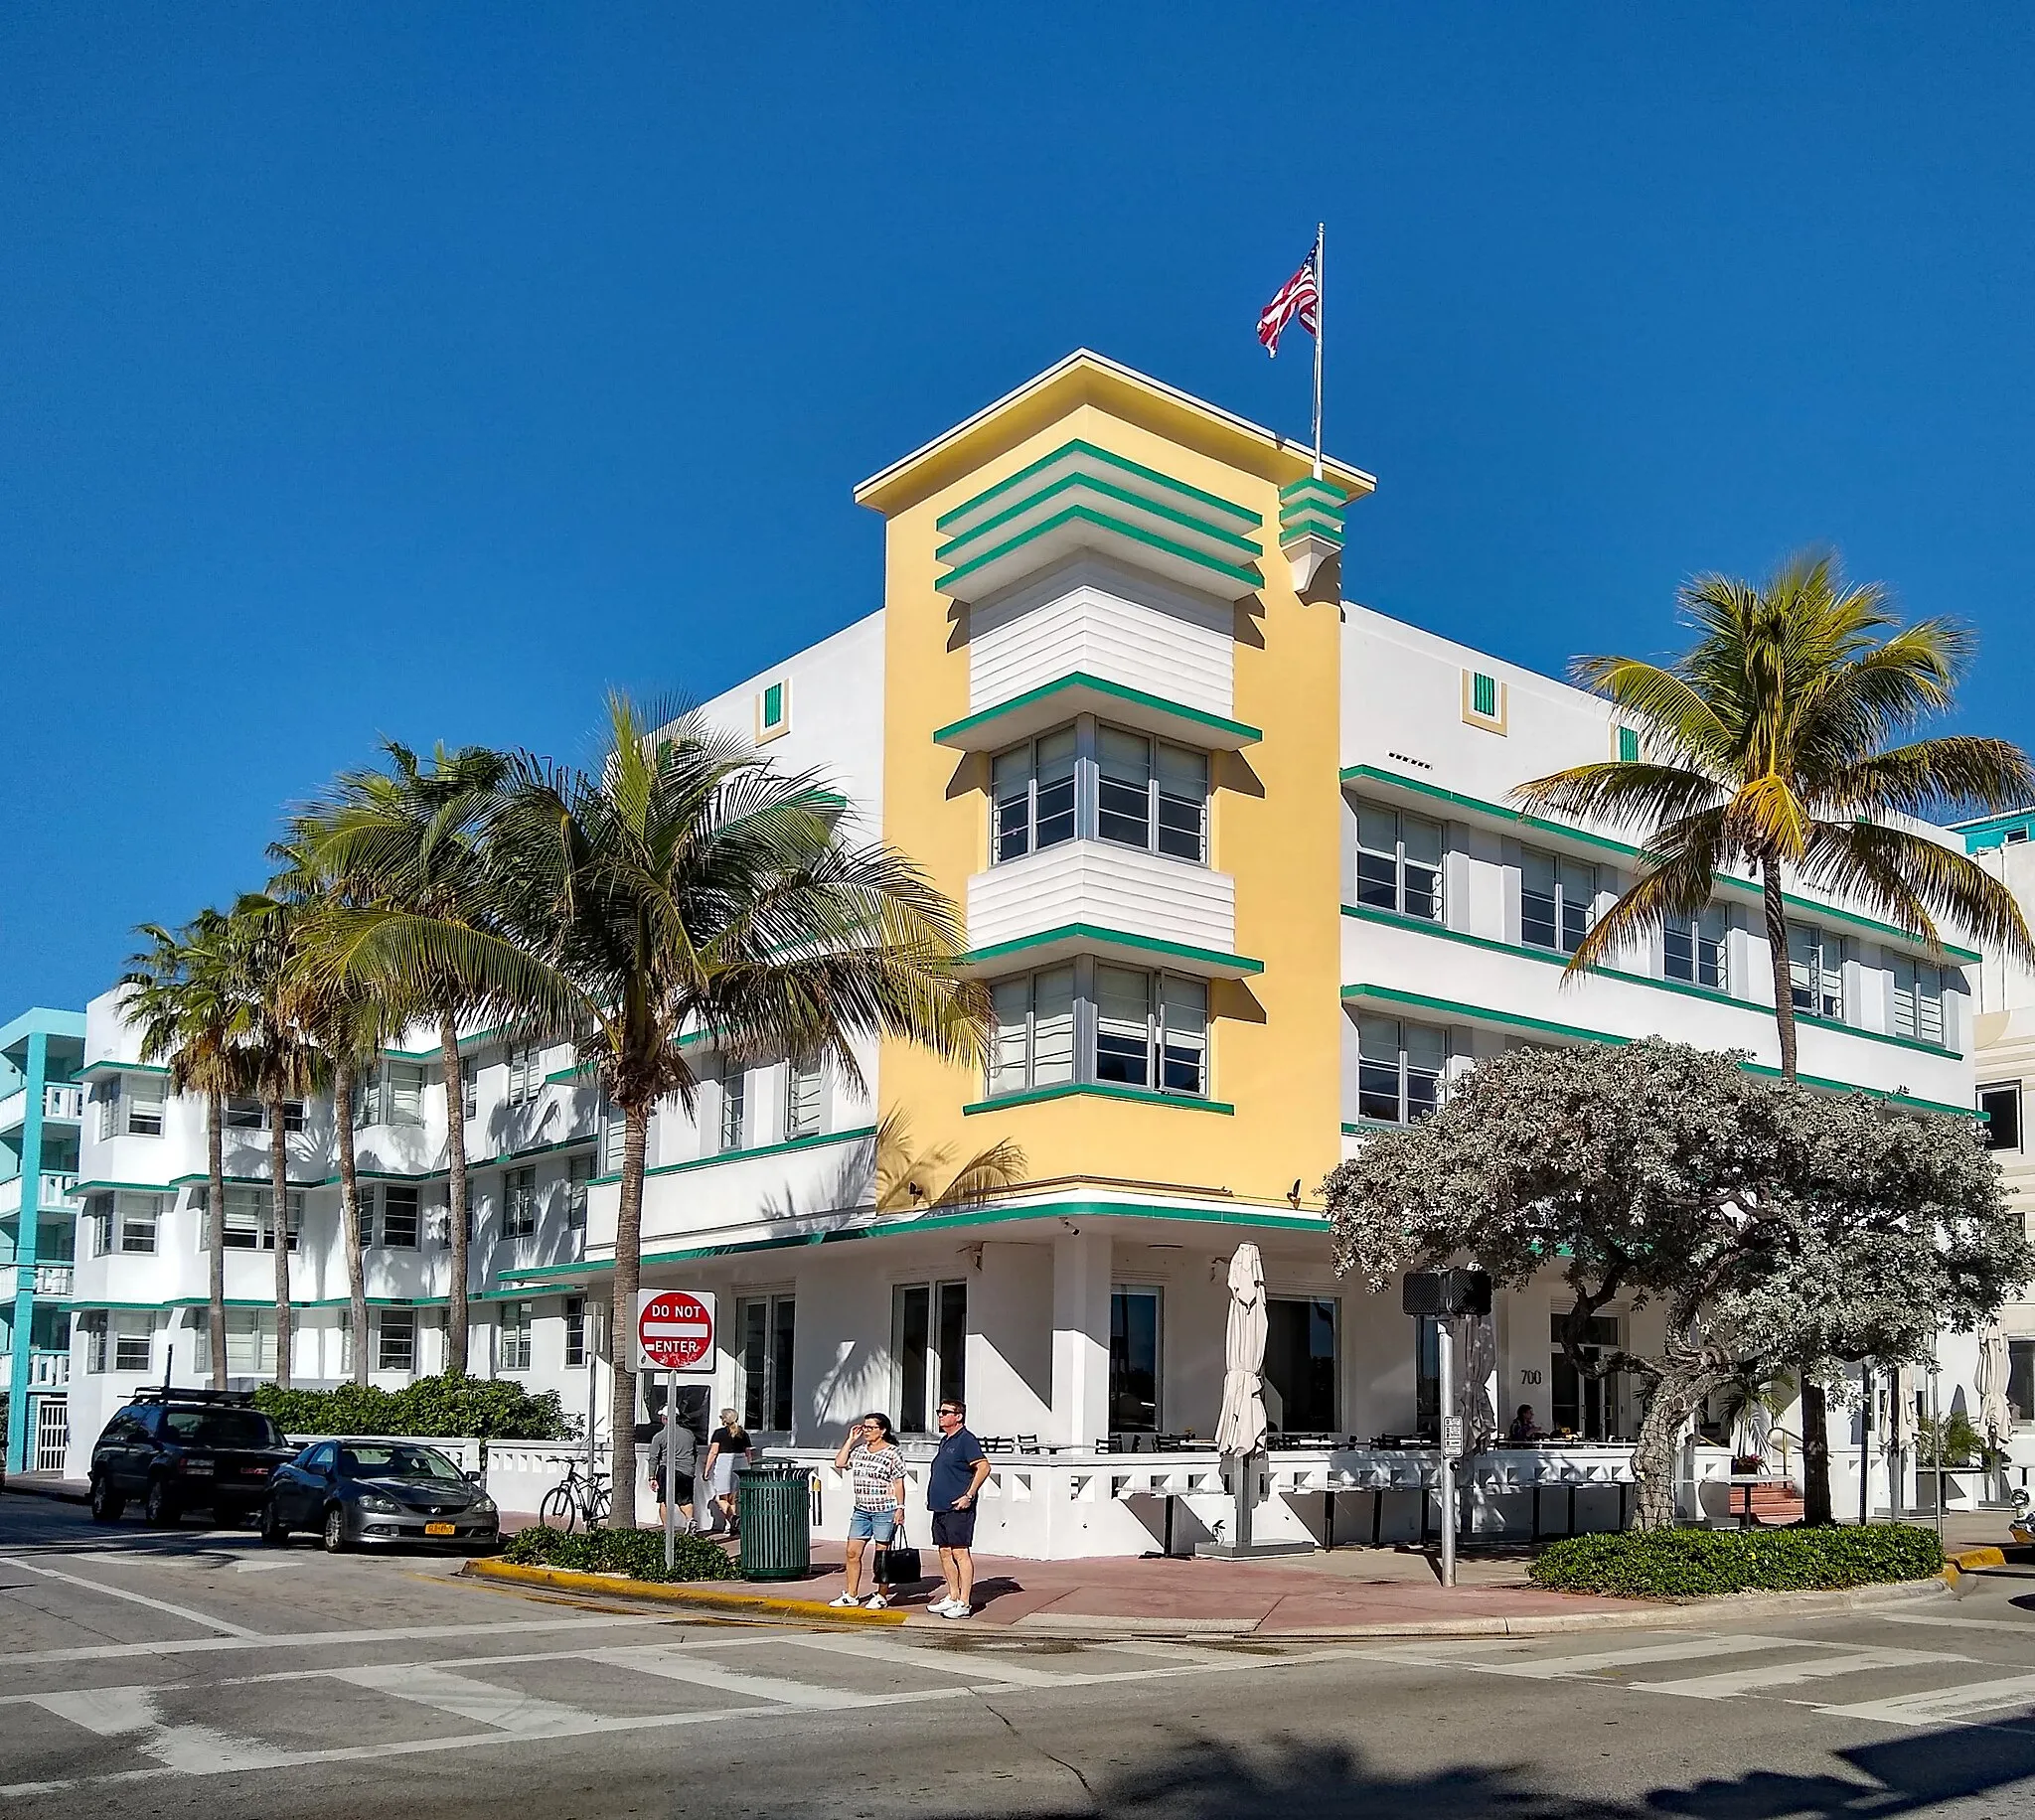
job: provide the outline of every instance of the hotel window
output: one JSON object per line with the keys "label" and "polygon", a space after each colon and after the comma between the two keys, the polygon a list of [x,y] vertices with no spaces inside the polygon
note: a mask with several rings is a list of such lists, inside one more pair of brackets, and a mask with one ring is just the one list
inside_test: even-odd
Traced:
{"label": "hotel window", "polygon": [[1525,945],[1573,955],[1590,929],[1597,886],[1597,870],[1594,865],[1530,849],[1520,850],[1521,904],[1521,940]]}
{"label": "hotel window", "polygon": [[1074,839],[1076,832],[1076,732],[1068,727],[997,756],[992,771],[993,830],[992,862],[1002,862]]}
{"label": "hotel window", "polygon": [[385,1248],[415,1249],[419,1241],[419,1191],[412,1185],[387,1184],[380,1189],[382,1203],[380,1241]]}
{"label": "hotel window", "polygon": [[513,1107],[529,1104],[539,1099],[543,1091],[543,1049],[537,1044],[510,1045],[506,1055],[508,1073],[507,1088],[507,1102]]}
{"label": "hotel window", "polygon": [[737,1398],[745,1428],[788,1435],[794,1429],[793,1386],[796,1304],[792,1294],[745,1297],[736,1304],[736,1354],[739,1386]]}
{"label": "hotel window", "polygon": [[1892,1033],[1931,1044],[1942,1045],[1946,1039],[1944,1004],[1945,969],[1896,955],[1893,959]]}
{"label": "hotel window", "polygon": [[1435,922],[1442,918],[1442,824],[1423,817],[1362,805],[1357,808],[1356,904]]}
{"label": "hotel window", "polygon": [[1095,1079],[1099,1082],[1157,1089],[1168,1094],[1204,1098],[1207,1092],[1207,986],[1201,980],[1099,966],[1095,970],[1096,993]]}
{"label": "hotel window", "polygon": [[242,1377],[271,1375],[277,1370],[277,1330],[273,1309],[231,1309],[227,1310],[226,1361],[229,1374]]}
{"label": "hotel window", "polygon": [[1108,1384],[1107,1389],[1108,1425],[1112,1433],[1157,1433],[1161,1417],[1161,1292],[1157,1288],[1117,1287],[1111,1292]]}
{"label": "hotel window", "polygon": [[[272,1192],[267,1186],[228,1186],[224,1214],[224,1242],[227,1250],[273,1250]],[[303,1190],[287,1190],[286,1195],[286,1232],[288,1248],[294,1254],[299,1248],[304,1205]],[[205,1191],[200,1189],[196,1204],[203,1206]]]}
{"label": "hotel window", "polygon": [[147,1313],[117,1313],[112,1318],[112,1370],[121,1373],[145,1373],[151,1370],[152,1341],[154,1330],[153,1316]]}
{"label": "hotel window", "polygon": [[235,1096],[227,1099],[226,1130],[266,1130],[266,1119],[261,1101],[256,1097]]}
{"label": "hotel window", "polygon": [[823,1097],[823,1073],[818,1063],[808,1066],[794,1062],[788,1065],[785,1138],[791,1139],[818,1135],[822,1129]]}
{"label": "hotel window", "polygon": [[1105,726],[1097,730],[1097,832],[1099,838],[1198,863],[1205,863],[1209,761],[1205,754]]}
{"label": "hotel window", "polygon": [[2035,1339],[2008,1339],[2009,1366],[2007,1399],[2014,1423],[2019,1427],[2035,1419]]}
{"label": "hotel window", "polygon": [[1636,763],[1641,759],[1641,735],[1637,729],[1621,725],[1617,730],[1618,757],[1621,762]]}
{"label": "hotel window", "polygon": [[789,683],[787,679],[781,679],[766,685],[755,698],[756,743],[761,744],[778,737],[789,731]]}
{"label": "hotel window", "polygon": [[1265,1304],[1268,1325],[1263,1380],[1279,1410],[1273,1425],[1287,1435],[1329,1435],[1337,1428],[1337,1301],[1328,1297],[1304,1298],[1268,1297]]}
{"label": "hotel window", "polygon": [[937,1403],[965,1399],[965,1350],[967,1326],[967,1284],[958,1281],[896,1286],[893,1291],[893,1357],[896,1362],[900,1434],[932,1434]]}
{"label": "hotel window", "polygon": [[107,1315],[102,1311],[81,1314],[77,1317],[84,1342],[84,1371],[93,1374],[104,1373],[106,1366]]}
{"label": "hotel window", "polygon": [[377,1371],[407,1374],[414,1372],[416,1353],[416,1316],[414,1310],[382,1309],[376,1315],[377,1339]]}
{"label": "hotel window", "polygon": [[527,1371],[531,1368],[534,1304],[526,1299],[499,1303],[499,1368],[508,1371]]}
{"label": "hotel window", "polygon": [[425,1071],[421,1063],[386,1062],[364,1085],[360,1118],[363,1125],[413,1126],[422,1123],[421,1104]]}
{"label": "hotel window", "polygon": [[1984,1117],[1986,1147],[1995,1150],[2021,1150],[2021,1095],[2019,1082],[1980,1086],[1977,1096],[1978,1109]]}
{"label": "hotel window", "polygon": [[994,1096],[1070,1082],[1074,1079],[1074,968],[1069,965],[998,984],[994,989],[995,1034],[988,1091]]}
{"label": "hotel window", "polygon": [[152,1255],[157,1252],[160,1206],[159,1197],[121,1193],[116,1195],[118,1250],[122,1255]]}
{"label": "hotel window", "polygon": [[724,1064],[720,1079],[717,1141],[718,1152],[725,1153],[738,1151],[743,1147],[746,1095],[746,1075],[738,1066]]}
{"label": "hotel window", "polygon": [[532,1236],[537,1228],[537,1201],[536,1170],[533,1165],[503,1171],[503,1235],[511,1239]]}
{"label": "hotel window", "polygon": [[625,1150],[627,1132],[626,1118],[619,1109],[603,1100],[601,1115],[599,1143],[600,1173],[612,1175],[620,1171]]}
{"label": "hotel window", "polygon": [[478,1103],[478,1062],[475,1056],[461,1057],[460,1067],[462,1114],[464,1120],[471,1121],[477,1117]]}
{"label": "hotel window", "polygon": [[582,1296],[567,1296],[562,1303],[563,1345],[562,1365],[567,1368],[583,1367],[587,1363],[585,1301]]}
{"label": "hotel window", "polygon": [[1791,994],[1795,1010],[1825,1019],[1842,1022],[1844,1015],[1842,977],[1844,942],[1811,926],[1790,924],[1788,928]]}
{"label": "hotel window", "polygon": [[1725,923],[1721,912],[1709,908],[1696,918],[1666,917],[1662,930],[1662,970],[1664,978],[1718,990],[1726,989]]}
{"label": "hotel window", "polygon": [[124,1132],[131,1136],[160,1137],[163,1132],[164,1110],[164,1084],[161,1079],[152,1077],[137,1077],[125,1083],[124,1100]]}
{"label": "hotel window", "polygon": [[1358,1019],[1358,1117],[1379,1123],[1409,1125],[1429,1117],[1440,1105],[1449,1052],[1449,1035],[1447,1029],[1373,1014]]}
{"label": "hotel window", "polygon": [[[1621,1434],[1622,1377],[1616,1372],[1596,1376],[1580,1371],[1570,1360],[1561,1340],[1566,1314],[1557,1311],[1550,1315],[1552,1412],[1553,1426],[1558,1434],[1565,1431],[1585,1441],[1601,1441]],[[1586,1363],[1594,1365],[1621,1345],[1620,1320],[1611,1314],[1589,1317],[1579,1350]]]}
{"label": "hotel window", "polygon": [[593,1176],[595,1159],[591,1153],[575,1155],[568,1159],[564,1188],[565,1204],[565,1226],[568,1231],[583,1230],[586,1224],[588,1184]]}

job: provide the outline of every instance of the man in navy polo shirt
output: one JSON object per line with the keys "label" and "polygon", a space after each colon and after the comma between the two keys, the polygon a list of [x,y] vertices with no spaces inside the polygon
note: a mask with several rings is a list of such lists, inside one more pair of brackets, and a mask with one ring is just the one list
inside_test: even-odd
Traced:
{"label": "man in navy polo shirt", "polygon": [[927,1478],[927,1504],[931,1513],[933,1540],[938,1547],[945,1586],[943,1596],[929,1604],[928,1610],[946,1618],[963,1619],[971,1617],[974,1573],[971,1550],[975,1531],[977,1497],[991,1470],[982,1445],[965,1425],[965,1406],[954,1399],[939,1404],[936,1419],[942,1438]]}

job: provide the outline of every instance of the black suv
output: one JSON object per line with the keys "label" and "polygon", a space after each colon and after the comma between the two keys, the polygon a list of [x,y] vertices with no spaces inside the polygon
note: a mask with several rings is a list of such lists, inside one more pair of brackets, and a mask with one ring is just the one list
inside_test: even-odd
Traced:
{"label": "black suv", "polygon": [[297,1453],[270,1417],[252,1408],[249,1394],[168,1390],[141,1393],[110,1420],[94,1444],[89,1470],[92,1516],[101,1524],[118,1521],[129,1498],[140,1498],[147,1521],[160,1526],[175,1525],[188,1507],[208,1508],[220,1523],[246,1522],[267,1500],[272,1471]]}

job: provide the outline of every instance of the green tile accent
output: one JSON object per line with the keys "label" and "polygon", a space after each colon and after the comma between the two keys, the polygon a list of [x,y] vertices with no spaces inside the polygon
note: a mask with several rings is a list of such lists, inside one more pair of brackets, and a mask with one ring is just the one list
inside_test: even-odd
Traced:
{"label": "green tile accent", "polygon": [[89,1064],[78,1071],[78,1081],[87,1081],[108,1075],[132,1073],[167,1077],[171,1071],[168,1067],[142,1063],[104,1059]]}
{"label": "green tile accent", "polygon": [[1248,509],[1113,453],[1083,439],[1074,439],[937,519],[935,530],[944,531],[947,526],[1023,483],[1074,451],[1100,463],[1159,485],[1182,498],[1232,517],[1242,526],[1256,529],[1261,523],[1260,516]]}
{"label": "green tile accent", "polygon": [[1473,710],[1480,715],[1494,717],[1496,712],[1496,685],[1494,678],[1482,673],[1473,673]]}
{"label": "green tile accent", "polygon": [[[741,1162],[765,1156],[870,1139],[876,1136],[877,1127],[870,1126],[834,1133],[819,1134],[753,1147],[649,1167],[645,1172],[646,1178]],[[592,1177],[593,1184],[605,1184],[620,1181],[619,1172]]]}
{"label": "green tile accent", "polygon": [[1619,757],[1622,762],[1633,763],[1638,762],[1641,755],[1640,736],[1637,730],[1631,727],[1621,726],[1618,731],[1618,743]]}
{"label": "green tile accent", "polygon": [[1263,973],[1263,963],[1238,956],[1129,934],[1079,922],[974,951],[959,957],[964,964],[974,966],[984,965],[1055,942],[1072,939],[1165,957],[1200,961],[1248,976]]}
{"label": "green tile accent", "polygon": [[[1367,764],[1342,768],[1339,776],[1344,784],[1372,782],[1405,789],[1464,810],[1579,843],[1632,860],[1640,857],[1644,849],[1628,842],[1592,833],[1575,826],[1524,814],[1507,806],[1465,795],[1401,773]],[[1906,931],[1851,912],[1784,892],[1786,906],[1804,915],[1844,924],[1923,954],[1924,945]],[[1755,882],[1729,875],[1719,875],[1717,885],[1759,900],[1761,889]],[[1975,963],[1982,957],[1975,951],[1944,943],[1944,954],[1959,962]]]}
{"label": "green tile accent", "polygon": [[992,1113],[1025,1105],[1074,1097],[1094,1097],[1157,1105],[1169,1108],[1233,1116],[1235,1108],[1230,1104],[1115,1084],[1073,1082],[994,1097],[963,1106],[964,1115]]}
{"label": "green tile accent", "polygon": [[937,729],[931,737],[936,744],[955,738],[1060,692],[1083,688],[1131,704],[1164,712],[1191,725],[1202,726],[1250,743],[1263,739],[1260,729],[1081,672],[1074,672]]}
{"label": "green tile accent", "polygon": [[945,587],[1070,523],[1085,522],[1111,533],[1151,546],[1244,587],[1255,590],[1261,579],[1255,570],[1217,560],[1209,555],[1085,507],[1072,506],[1004,543],[951,570],[936,586]]}
{"label": "green tile accent", "polygon": [[1208,523],[1204,518],[1166,507],[1145,497],[1077,472],[1071,473],[1025,497],[936,548],[935,559],[946,564],[963,560],[960,552],[1045,502],[1063,494],[1098,495],[1130,510],[1150,515],[1216,540],[1249,562],[1263,553],[1257,540]]}
{"label": "green tile accent", "polygon": [[780,682],[769,684],[763,691],[763,722],[766,730],[780,726],[784,720],[783,707],[784,685]]}

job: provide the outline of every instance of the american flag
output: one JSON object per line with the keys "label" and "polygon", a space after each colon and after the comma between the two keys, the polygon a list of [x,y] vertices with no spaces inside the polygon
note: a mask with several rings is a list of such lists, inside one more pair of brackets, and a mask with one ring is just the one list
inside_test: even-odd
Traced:
{"label": "american flag", "polygon": [[1290,323],[1297,318],[1311,334],[1318,332],[1319,289],[1315,256],[1312,251],[1302,266],[1283,286],[1262,312],[1257,327],[1258,338],[1271,356],[1276,357],[1279,340]]}

